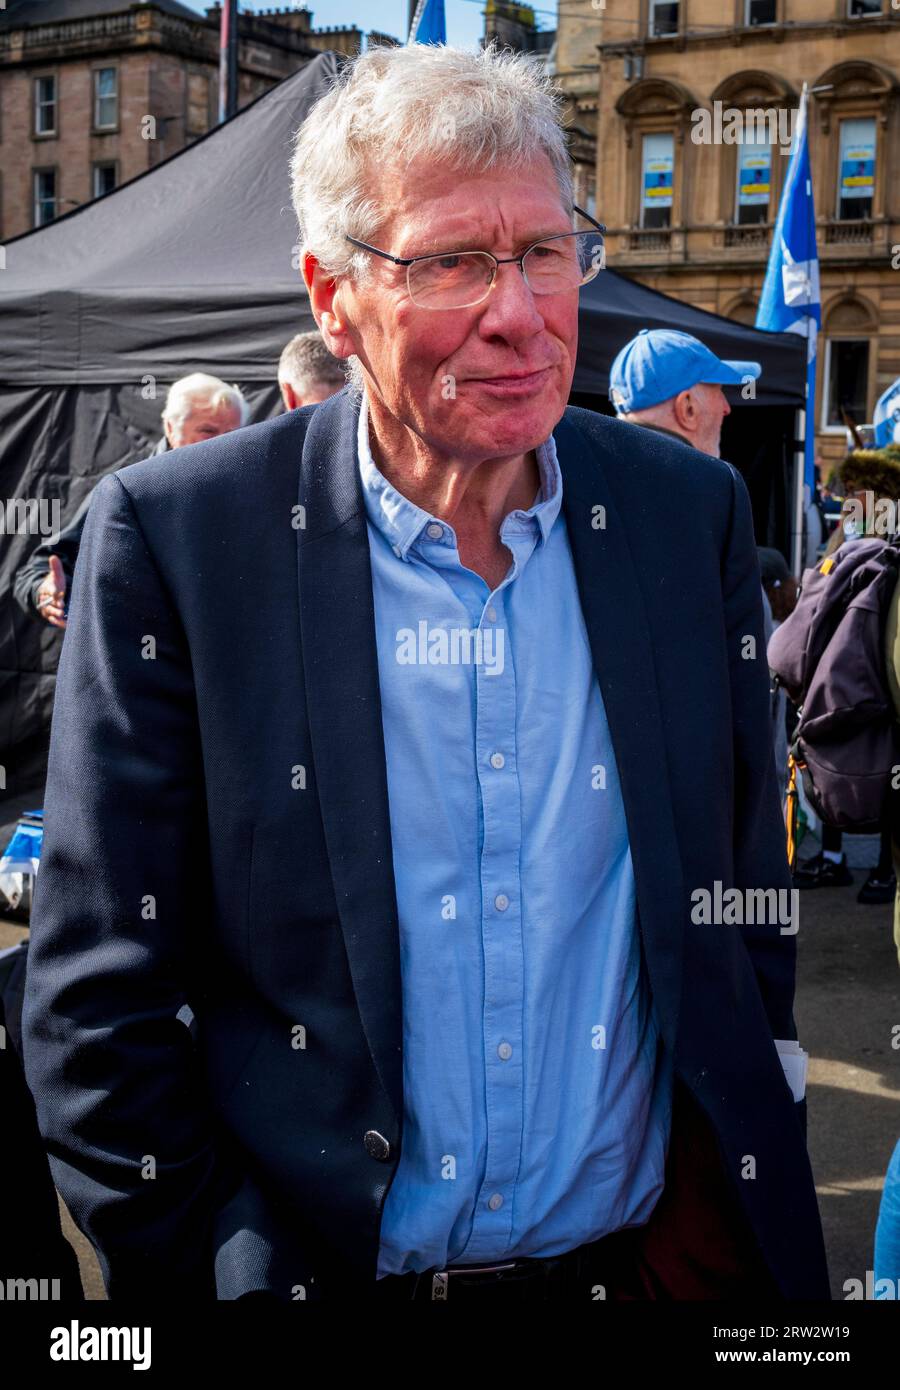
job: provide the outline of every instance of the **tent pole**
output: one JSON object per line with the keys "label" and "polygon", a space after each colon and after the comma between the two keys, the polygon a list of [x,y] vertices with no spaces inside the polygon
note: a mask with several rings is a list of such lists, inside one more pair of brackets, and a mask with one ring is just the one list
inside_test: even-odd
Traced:
{"label": "tent pole", "polygon": [[238,37],[237,0],[221,0],[219,63],[219,95],[218,118],[220,124],[235,115],[237,108],[237,73]]}
{"label": "tent pole", "polygon": [[804,507],[804,495],[806,412],[805,408],[798,408],[795,413],[794,461],[791,510],[791,571],[799,581],[803,566],[802,559]]}

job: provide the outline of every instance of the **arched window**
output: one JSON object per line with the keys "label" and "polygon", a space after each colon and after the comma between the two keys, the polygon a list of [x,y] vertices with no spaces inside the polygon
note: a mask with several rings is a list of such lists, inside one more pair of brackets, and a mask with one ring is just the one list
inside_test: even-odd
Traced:
{"label": "arched window", "polygon": [[799,98],[795,88],[776,75],[759,70],[746,70],[729,75],[710,95],[711,122],[721,148],[721,158],[718,163],[719,187],[719,222],[725,226],[725,246],[766,246],[774,220],[794,129]]}
{"label": "arched window", "polygon": [[669,246],[670,229],[682,226],[685,219],[686,198],[684,185],[687,174],[684,159],[685,135],[698,102],[681,83],[649,77],[634,83],[618,98],[616,109],[624,124],[626,149],[628,153],[627,192],[628,219],[632,229],[628,242],[633,249],[656,249]]}
{"label": "arched window", "polygon": [[755,326],[757,307],[757,300],[752,291],[744,290],[724,308],[724,316],[735,322],[751,327]]}
{"label": "arched window", "polygon": [[825,224],[825,243],[869,243],[887,238],[885,217],[889,163],[887,146],[890,133],[887,119],[892,101],[900,89],[892,72],[873,62],[849,61],[835,65],[817,78],[814,87],[827,89],[815,93],[818,128],[824,138],[825,158],[820,165],[819,185],[816,189],[816,207]]}
{"label": "arched window", "polygon": [[820,339],[819,352],[822,363],[819,416],[819,429],[829,433],[845,433],[847,417],[856,425],[868,422],[870,414],[871,344],[877,333],[877,314],[868,301],[857,295],[842,295],[826,307],[823,324],[824,344]]}

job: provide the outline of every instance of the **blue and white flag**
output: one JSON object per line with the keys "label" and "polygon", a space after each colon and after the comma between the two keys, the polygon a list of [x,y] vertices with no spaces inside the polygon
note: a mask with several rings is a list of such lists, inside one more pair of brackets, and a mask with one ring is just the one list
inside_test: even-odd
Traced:
{"label": "blue and white flag", "polygon": [[446,44],[446,26],[444,0],[419,0],[411,26],[408,41],[410,43],[431,44]]}
{"label": "blue and white flag", "polygon": [[812,493],[814,481],[816,353],[818,329],[821,325],[821,300],[814,203],[808,144],[808,89],[804,84],[791,153],[781,198],[764,284],[756,318],[756,327],[770,331],[795,332],[807,338],[807,390],[804,481]]}
{"label": "blue and white flag", "polygon": [[880,448],[893,443],[900,443],[900,377],[881,395],[874,410],[874,439],[875,447]]}

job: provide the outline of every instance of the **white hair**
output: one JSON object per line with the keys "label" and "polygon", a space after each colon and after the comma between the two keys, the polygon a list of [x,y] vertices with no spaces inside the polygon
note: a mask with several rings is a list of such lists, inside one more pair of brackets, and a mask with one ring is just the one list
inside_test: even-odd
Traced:
{"label": "white hair", "polygon": [[220,379],[202,372],[196,372],[175,381],[169,389],[161,418],[175,426],[182,425],[197,404],[208,405],[215,410],[222,405],[231,406],[239,412],[241,426],[246,424],[250,415],[250,406],[237,385],[228,385]]}
{"label": "white hair", "polygon": [[[328,274],[364,280],[369,271],[369,256],[346,241],[347,234],[372,243],[390,210],[390,201],[377,202],[369,185],[369,172],[398,161],[406,165],[422,156],[465,172],[525,166],[543,151],[553,167],[563,206],[569,215],[574,197],[572,167],[561,122],[561,96],[534,57],[489,45],[476,53],[445,46],[411,44],[400,47],[374,47],[343,67],[327,93],[315,103],[296,136],[291,164],[292,198],[299,225],[301,250],[312,252]],[[365,377],[359,359],[350,357],[350,384],[358,391]]]}

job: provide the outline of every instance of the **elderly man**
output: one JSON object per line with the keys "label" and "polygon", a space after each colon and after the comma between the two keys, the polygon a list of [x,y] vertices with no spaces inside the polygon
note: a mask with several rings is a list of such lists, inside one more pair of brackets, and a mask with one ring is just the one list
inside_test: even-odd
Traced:
{"label": "elderly man", "polygon": [[720,457],[721,426],[731,409],[722,389],[723,385],[740,386],[760,376],[760,363],[720,359],[697,338],[673,329],[643,329],[619,353],[611,366],[609,395],[620,418],[686,441],[694,448],[713,457]]}
{"label": "elderly man", "polygon": [[[178,380],[169,389],[162,415],[164,434],[150,452],[150,457],[227,433],[246,423],[250,408],[238,387],[227,385],[214,376],[198,372]],[[67,594],[70,588],[88,509],[93,497],[93,490],[83,500],[71,520],[55,540],[40,544],[16,574],[13,594],[28,616],[60,628],[66,628]]]}
{"label": "elderly man", "polygon": [[[485,1300],[736,1297],[828,1298],[828,1280],[798,1090],[787,1084],[775,1041],[793,1051],[794,926],[696,905],[790,888],[771,752],[760,587],[746,490],[728,464],[684,469],[684,446],[566,405],[577,352],[578,291],[602,266],[602,227],[572,209],[572,172],[555,99],[538,67],[523,56],[414,45],[372,49],[348,66],[299,131],[293,163],[305,285],[326,345],[351,364],[359,389],[186,452],[177,471],[148,459],[102,481],[90,515],[60,675],[25,1015],[26,1062],[56,1181],[75,1219],[98,1248],[111,1297]],[[667,545],[646,519],[662,493],[670,507]],[[195,1014],[196,1045],[174,1014],[187,1003]],[[152,635],[156,660],[137,659]]]}
{"label": "elderly man", "polygon": [[285,410],[289,411],[326,400],[343,388],[346,383],[346,373],[342,362],[328,350],[319,332],[315,331],[295,335],[282,350],[278,368],[278,382]]}

